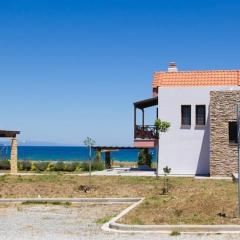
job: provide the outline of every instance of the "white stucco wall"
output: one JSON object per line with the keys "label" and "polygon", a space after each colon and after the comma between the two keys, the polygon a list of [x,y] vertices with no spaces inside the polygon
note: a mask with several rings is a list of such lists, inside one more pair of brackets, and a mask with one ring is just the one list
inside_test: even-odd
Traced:
{"label": "white stucco wall", "polygon": [[[209,120],[208,116],[210,97],[210,91],[231,90],[240,89],[238,86],[224,87],[162,87],[158,89],[159,109],[159,117],[161,120],[170,121],[171,126],[167,133],[161,134],[159,141],[159,151],[158,164],[159,174],[163,173],[162,169],[166,166],[170,167],[172,169],[171,174],[182,174],[190,175],[195,174],[204,175],[209,174],[210,145],[209,142]],[[195,128],[195,105],[202,105],[202,104],[206,105],[206,126],[202,129]],[[191,105],[191,129],[181,129],[181,105]]]}

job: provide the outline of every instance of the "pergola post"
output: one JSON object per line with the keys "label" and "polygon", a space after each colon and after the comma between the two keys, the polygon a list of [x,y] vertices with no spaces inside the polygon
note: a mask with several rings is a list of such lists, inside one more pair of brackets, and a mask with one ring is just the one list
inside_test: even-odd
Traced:
{"label": "pergola post", "polygon": [[18,159],[17,155],[18,157],[17,152],[17,138],[15,137],[13,137],[11,141],[11,157],[10,162],[11,170],[11,174],[17,174],[17,157]]}
{"label": "pergola post", "polygon": [[110,151],[106,151],[105,154],[105,167],[106,169],[110,169],[111,167],[111,157],[110,153],[111,155]]}
{"label": "pergola post", "polygon": [[142,129],[144,130],[145,121],[144,117],[145,117],[144,109],[140,109],[142,110]]}

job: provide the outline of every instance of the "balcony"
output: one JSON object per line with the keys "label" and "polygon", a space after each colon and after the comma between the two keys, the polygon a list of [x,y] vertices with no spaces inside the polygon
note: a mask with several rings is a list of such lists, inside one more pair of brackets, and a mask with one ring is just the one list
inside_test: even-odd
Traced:
{"label": "balcony", "polygon": [[134,136],[135,139],[155,139],[157,138],[157,134],[156,127],[153,125],[143,125],[145,126],[139,125],[135,125],[135,129]]}
{"label": "balcony", "polygon": [[[158,141],[157,140],[157,133],[156,129],[154,125],[145,124],[145,109],[150,107],[157,106],[158,104],[158,97],[154,97],[154,98],[147,99],[140,101],[134,103],[134,146],[137,147],[147,148],[151,148],[155,147]],[[137,124],[137,110],[141,110],[141,124]],[[156,116],[152,119],[151,123],[153,123],[158,116],[158,108],[156,108]]]}

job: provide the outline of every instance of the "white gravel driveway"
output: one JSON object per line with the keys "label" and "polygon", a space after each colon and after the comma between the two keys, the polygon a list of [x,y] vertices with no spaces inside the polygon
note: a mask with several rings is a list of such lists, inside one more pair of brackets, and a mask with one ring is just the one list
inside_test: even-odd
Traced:
{"label": "white gravel driveway", "polygon": [[137,240],[146,239],[153,240],[157,239],[168,240],[176,239],[197,240],[212,240],[235,239],[240,239],[240,235],[187,235],[183,234],[179,236],[173,236],[158,234],[154,233],[154,234],[147,233],[143,234],[137,233],[133,234],[129,233],[121,233],[103,232],[101,229],[101,224],[96,223],[97,220],[105,218],[109,216],[113,216],[126,207],[126,205],[121,204],[105,205],[83,204],[79,204],[68,207],[56,205],[19,205],[1,205],[0,210],[0,239],[3,240],[48,240],[72,240],[79,239],[83,240],[88,239],[95,240],[99,239],[104,240]]}

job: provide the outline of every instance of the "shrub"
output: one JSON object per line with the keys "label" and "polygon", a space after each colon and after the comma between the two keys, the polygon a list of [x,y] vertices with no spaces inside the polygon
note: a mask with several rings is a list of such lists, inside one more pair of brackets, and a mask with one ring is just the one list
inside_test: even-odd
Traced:
{"label": "shrub", "polygon": [[33,161],[31,164],[31,171],[36,171],[37,170],[36,165]]}
{"label": "shrub", "polygon": [[36,169],[38,171],[43,171],[47,170],[47,168],[49,164],[49,162],[41,161],[39,161],[35,163]]}
{"label": "shrub", "polygon": [[9,170],[10,168],[10,162],[7,160],[0,160],[0,170]]}
{"label": "shrub", "polygon": [[104,170],[104,165],[102,161],[93,161],[92,168],[92,170],[96,170],[100,171]]}
{"label": "shrub", "polygon": [[54,163],[52,162],[50,162],[47,167],[46,171],[54,171]]}
{"label": "shrub", "polygon": [[95,156],[94,160],[97,161],[101,161],[101,151],[100,150],[96,150]]}
{"label": "shrub", "polygon": [[152,155],[148,153],[148,149],[141,149],[138,155],[138,166],[146,165],[150,167],[151,167],[152,163]]}
{"label": "shrub", "polygon": [[88,162],[84,162],[82,163],[81,164],[81,170],[84,171],[89,171],[89,163]]}
{"label": "shrub", "polygon": [[[91,166],[91,170],[93,171],[97,171],[96,170],[100,171],[104,169],[104,165],[102,161],[93,161]],[[82,171],[89,171],[89,162],[83,162],[82,164],[81,162],[81,167]]]}
{"label": "shrub", "polygon": [[31,162],[29,161],[19,161],[18,164],[18,169],[21,171],[30,171],[31,169]]}
{"label": "shrub", "polygon": [[67,162],[66,164],[65,162],[64,170],[70,172],[71,172],[75,171],[79,164],[78,162]]}
{"label": "shrub", "polygon": [[78,172],[82,171],[82,168],[81,164],[78,164],[78,165],[75,170],[76,171]]}
{"label": "shrub", "polygon": [[180,234],[180,232],[176,230],[173,230],[170,234],[170,236],[179,236]]}
{"label": "shrub", "polygon": [[17,162],[17,166],[18,170],[22,171],[23,170],[23,166],[22,162]]}
{"label": "shrub", "polygon": [[53,170],[56,171],[64,171],[65,167],[65,165],[63,161],[59,161],[55,163],[54,166]]}

